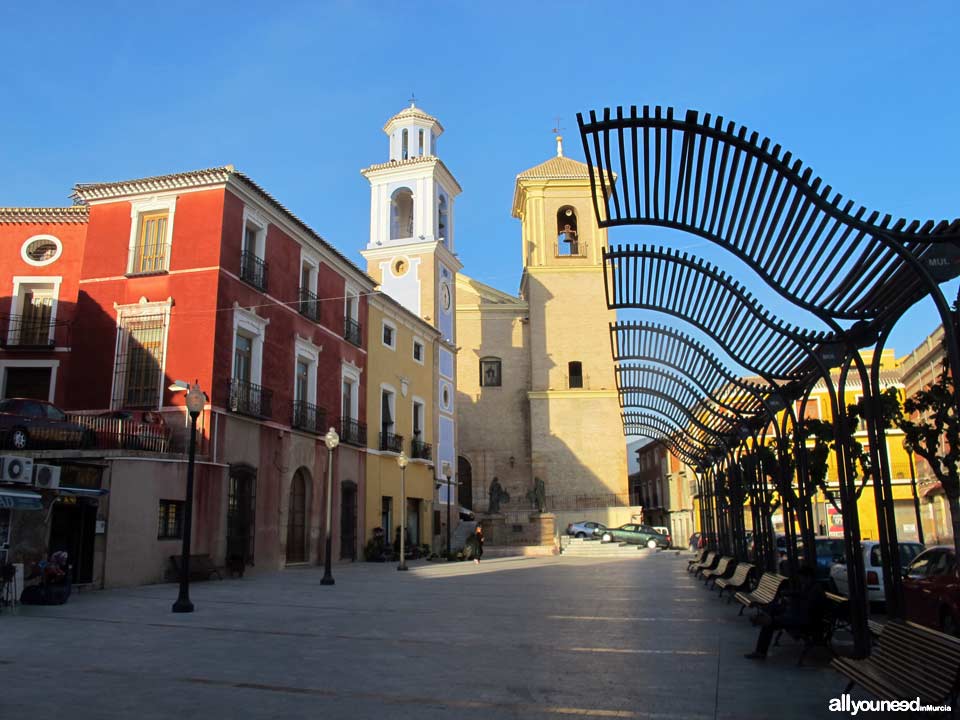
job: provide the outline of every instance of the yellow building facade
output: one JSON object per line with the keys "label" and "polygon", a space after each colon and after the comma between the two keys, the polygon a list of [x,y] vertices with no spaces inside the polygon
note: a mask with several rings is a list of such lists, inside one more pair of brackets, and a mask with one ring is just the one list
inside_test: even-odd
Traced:
{"label": "yellow building facade", "polygon": [[[364,544],[371,539],[376,527],[384,528],[390,543],[395,542],[403,512],[410,544],[430,545],[433,539],[434,473],[434,445],[436,433],[437,381],[437,350],[440,334],[434,327],[410,312],[386,295],[377,293],[369,298],[366,403],[368,421]],[[405,471],[401,470],[398,461],[401,451],[409,460]]]}

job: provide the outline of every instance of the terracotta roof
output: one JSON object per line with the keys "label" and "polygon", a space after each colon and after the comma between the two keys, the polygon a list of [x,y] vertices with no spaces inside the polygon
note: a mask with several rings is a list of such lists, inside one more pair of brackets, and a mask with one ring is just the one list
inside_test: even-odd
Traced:
{"label": "terracotta roof", "polygon": [[590,179],[589,166],[585,163],[581,162],[565,157],[553,157],[546,161],[517,175],[517,179]]}
{"label": "terracotta roof", "polygon": [[73,197],[81,202],[115,198],[144,193],[224,184],[232,180],[244,183],[276,210],[287,217],[297,227],[339,258],[352,270],[361,276],[373,286],[375,280],[324,239],[313,229],[248,176],[237,170],[232,164],[224,166],[118,182],[77,184],[74,188]]}
{"label": "terracotta roof", "polygon": [[86,223],[88,219],[88,209],[84,204],[67,207],[26,208],[0,207],[0,223],[11,224],[28,224],[41,223],[64,224],[79,224]]}
{"label": "terracotta roof", "polygon": [[411,105],[403,109],[388,120],[385,124],[383,130],[388,133],[387,128],[393,123],[399,120],[403,120],[409,118],[413,118],[435,123],[442,133],[443,128],[437,119],[411,103]]}

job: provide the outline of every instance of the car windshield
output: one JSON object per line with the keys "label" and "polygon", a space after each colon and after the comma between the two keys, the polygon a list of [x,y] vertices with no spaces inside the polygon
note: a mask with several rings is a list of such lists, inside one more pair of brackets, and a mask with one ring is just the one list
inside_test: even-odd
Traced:
{"label": "car windshield", "polygon": [[4,400],[0,402],[0,412],[16,412],[17,410],[18,402],[15,400]]}
{"label": "car windshield", "polygon": [[822,558],[827,557],[831,558],[835,556],[844,554],[843,540],[825,539],[815,541],[817,557]]}
{"label": "car windshield", "polygon": [[[923,546],[918,543],[899,543],[899,550],[901,567],[905,567],[910,564],[917,555],[923,551]],[[882,567],[882,562],[881,549],[879,544],[871,546],[870,555],[870,565],[874,567]]]}

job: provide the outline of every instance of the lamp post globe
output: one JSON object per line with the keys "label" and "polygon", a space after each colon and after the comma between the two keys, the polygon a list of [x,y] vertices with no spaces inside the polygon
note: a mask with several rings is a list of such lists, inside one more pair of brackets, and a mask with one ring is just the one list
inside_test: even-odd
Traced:
{"label": "lamp post globe", "polygon": [[195,466],[197,417],[203,411],[207,398],[196,381],[191,385],[178,380],[170,390],[186,390],[185,402],[190,418],[190,432],[186,486],[183,518],[182,543],[180,570],[180,583],[178,597],[171,609],[176,613],[189,613],[194,611],[194,606],[190,599],[189,592],[191,541],[192,533],[192,510],[194,490],[194,474]]}
{"label": "lamp post globe", "polygon": [[333,484],[332,474],[333,468],[333,453],[339,444],[340,437],[332,426],[323,438],[328,451],[326,495],[325,501],[326,511],[324,566],[324,575],[321,581],[321,585],[334,585],[335,581],[332,575],[331,563],[332,547],[332,506]]}
{"label": "lamp post globe", "polygon": [[401,472],[400,520],[401,519],[399,545],[399,563],[397,569],[399,571],[404,571],[408,570],[405,560],[406,508],[405,477],[405,470],[409,462],[407,457],[402,450],[400,454],[397,458],[397,463]]}

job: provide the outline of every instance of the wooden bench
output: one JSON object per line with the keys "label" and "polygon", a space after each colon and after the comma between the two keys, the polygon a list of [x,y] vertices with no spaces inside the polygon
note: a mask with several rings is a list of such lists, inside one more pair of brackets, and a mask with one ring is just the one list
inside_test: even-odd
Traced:
{"label": "wooden bench", "polygon": [[719,588],[719,596],[722,598],[724,591],[729,589],[731,593],[728,597],[728,604],[732,601],[734,592],[747,591],[751,576],[753,573],[755,566],[748,563],[738,563],[731,577],[727,578],[716,578],[714,585]]}
{"label": "wooden bench", "polygon": [[705,563],[712,554],[712,552],[705,549],[703,549],[697,558],[688,562],[687,571],[691,573],[695,572],[699,566]]}
{"label": "wooden bench", "polygon": [[736,566],[736,559],[732,557],[729,556],[721,558],[715,568],[704,570],[701,575],[701,577],[708,588],[710,587],[711,581],[715,581],[720,578],[732,573]]}
{"label": "wooden bench", "polygon": [[[823,615],[819,622],[805,628],[792,628],[785,631],[792,637],[803,642],[803,648],[796,664],[800,667],[809,650],[816,646],[822,646],[828,649],[832,656],[836,655],[832,645],[832,638],[836,630],[845,625],[849,624],[848,616],[849,604],[848,598],[832,593],[824,593],[826,602],[823,611]],[[780,630],[773,645],[778,645],[780,637],[784,631]]]}
{"label": "wooden bench", "polygon": [[913,700],[919,697],[921,704],[949,704],[955,708],[957,704],[958,686],[960,682],[960,639],[933,630],[910,622],[890,621],[884,625],[871,655],[864,659],[834,658],[830,665],[849,680],[845,693],[858,685],[882,700]]}
{"label": "wooden bench", "polygon": [[691,567],[696,564],[700,563],[705,557],[708,551],[705,549],[701,549],[691,560],[689,558],[687,568],[690,572]]}
{"label": "wooden bench", "polygon": [[[197,555],[190,555],[189,562],[189,580],[193,581],[198,580],[208,580],[215,575],[218,579],[222,580],[222,576],[217,568],[214,564],[209,554],[201,554]],[[179,582],[182,575],[182,555],[171,555],[170,559],[174,572],[174,579]]]}
{"label": "wooden bench", "polygon": [[742,606],[739,614],[742,614],[745,608],[761,608],[769,605],[775,601],[787,578],[776,573],[766,572],[761,575],[757,587],[751,592],[737,592],[734,597]]}
{"label": "wooden bench", "polygon": [[711,553],[704,562],[698,565],[694,572],[694,577],[700,577],[702,573],[707,570],[711,570],[717,566],[721,559],[720,553]]}

